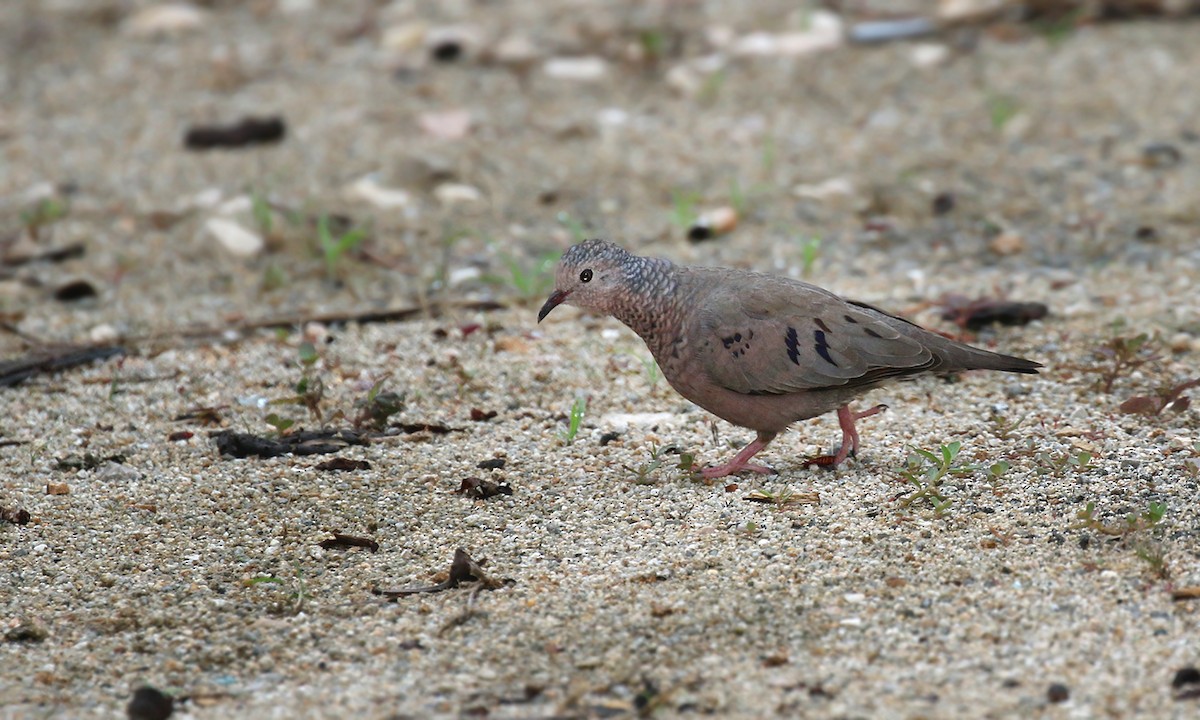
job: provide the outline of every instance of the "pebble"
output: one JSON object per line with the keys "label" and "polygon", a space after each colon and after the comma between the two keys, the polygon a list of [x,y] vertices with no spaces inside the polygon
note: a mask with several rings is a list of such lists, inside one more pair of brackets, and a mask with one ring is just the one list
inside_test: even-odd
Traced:
{"label": "pebble", "polygon": [[137,12],[125,21],[123,29],[126,33],[135,37],[154,37],[166,35],[175,35],[199,29],[208,19],[208,11],[189,3],[168,3],[145,8]]}
{"label": "pebble", "polygon": [[445,111],[424,113],[419,116],[418,121],[420,126],[424,132],[433,137],[445,140],[453,140],[460,139],[466,136],[472,125],[472,117],[469,111],[461,109],[454,109]]}
{"label": "pebble", "polygon": [[232,254],[241,257],[250,257],[260,254],[266,245],[263,237],[243,227],[236,222],[225,218],[213,217],[205,222],[205,230],[213,236],[223,248]]}
{"label": "pebble", "polygon": [[950,51],[948,46],[938,43],[919,43],[914,45],[910,51],[910,58],[915,66],[921,68],[934,67],[943,63],[950,57]]}
{"label": "pebble", "polygon": [[404,53],[413,51],[423,46],[429,28],[427,24],[422,22],[406,22],[387,27],[381,34],[380,45],[383,49],[391,52]]}
{"label": "pebble", "polygon": [[658,424],[672,421],[678,416],[674,413],[658,412],[656,413],[608,413],[599,418],[599,425],[611,427],[620,432],[625,432],[631,427],[651,427]]}
{"label": "pebble", "polygon": [[92,343],[99,344],[105,344],[112,343],[119,339],[120,335],[119,332],[113,325],[106,323],[102,323],[91,328],[88,334],[89,339]]}
{"label": "pebble", "polygon": [[1025,241],[1022,235],[1012,231],[1005,231],[991,239],[988,244],[990,250],[998,255],[1005,256],[1010,256],[1018,254],[1025,250]]}
{"label": "pebble", "polygon": [[377,207],[386,209],[408,207],[412,201],[411,194],[402,189],[383,186],[374,175],[367,175],[347,186],[344,193],[347,198],[363,200]]}
{"label": "pebble", "polygon": [[843,44],[843,24],[839,15],[828,11],[816,10],[809,15],[806,29],[795,32],[775,34],[764,32],[757,32],[746,35],[734,41],[731,49],[734,55],[751,56],[798,56],[811,54],[836,48]]}
{"label": "pebble", "polygon": [[482,192],[473,186],[460,183],[443,183],[434,188],[434,195],[443,205],[472,204],[480,202],[484,199]]}
{"label": "pebble", "polygon": [[939,0],[937,12],[937,18],[944,22],[956,23],[977,22],[995,15],[1005,10],[1010,0]]}
{"label": "pebble", "polygon": [[490,57],[495,63],[509,67],[520,72],[525,72],[542,57],[542,53],[527,37],[520,35],[512,35],[504,38],[494,46],[490,53]]}
{"label": "pebble", "polygon": [[542,66],[543,73],[550,78],[583,82],[593,82],[604,79],[608,72],[608,63],[603,58],[595,56],[583,56],[581,57],[561,57],[548,59]]}
{"label": "pebble", "polygon": [[835,177],[813,184],[798,184],[792,190],[792,194],[797,197],[821,201],[826,201],[836,197],[853,197],[856,191],[854,185],[850,179],[843,177]]}

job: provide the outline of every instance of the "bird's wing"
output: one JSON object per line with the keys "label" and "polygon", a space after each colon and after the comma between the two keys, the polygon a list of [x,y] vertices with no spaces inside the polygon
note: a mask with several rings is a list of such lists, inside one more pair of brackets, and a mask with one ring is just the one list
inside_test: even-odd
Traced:
{"label": "bird's wing", "polygon": [[738,273],[726,282],[713,282],[717,286],[697,309],[698,359],[712,381],[728,389],[745,394],[782,394],[828,387],[873,385],[888,377],[912,374],[937,366],[940,360],[921,342],[898,331],[885,314],[863,305],[850,303],[818,287],[802,282],[763,275]]}

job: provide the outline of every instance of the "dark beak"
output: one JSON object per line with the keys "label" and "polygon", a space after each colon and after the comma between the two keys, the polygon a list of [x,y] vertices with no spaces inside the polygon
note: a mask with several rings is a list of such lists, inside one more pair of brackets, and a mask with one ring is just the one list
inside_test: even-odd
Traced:
{"label": "dark beak", "polygon": [[565,300],[569,294],[567,291],[555,290],[546,301],[538,313],[538,322],[540,323],[551,311]]}

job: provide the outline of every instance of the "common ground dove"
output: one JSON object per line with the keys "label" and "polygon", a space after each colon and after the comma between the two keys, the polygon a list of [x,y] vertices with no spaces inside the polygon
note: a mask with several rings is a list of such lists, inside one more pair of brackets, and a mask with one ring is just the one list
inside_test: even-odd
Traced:
{"label": "common ground dove", "polygon": [[603,240],[589,240],[567,249],[556,268],[555,289],[537,314],[539,323],[557,306],[564,303],[614,316],[640,335],[673,388],[690,401],[733,424],[755,430],[758,436],[727,463],[700,471],[711,479],[742,471],[774,472],[749,461],[790,424],[836,410],[844,437],[835,455],[811,460],[819,464],[837,465],[859,448],[855,421],[883,410],[883,405],[858,413],[848,403],[876,386],[925,373],[944,374],[977,369],[1036,374],[1041,363],[979,349],[954,341],[864,303],[847,300],[817,286],[792,279],[736,269],[677,266],[664,259],[640,257]]}

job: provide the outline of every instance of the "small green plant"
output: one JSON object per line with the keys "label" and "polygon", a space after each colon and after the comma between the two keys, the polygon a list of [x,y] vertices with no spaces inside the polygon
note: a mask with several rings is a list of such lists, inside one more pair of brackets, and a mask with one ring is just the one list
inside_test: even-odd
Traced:
{"label": "small green plant", "polygon": [[1002,460],[988,466],[987,471],[988,477],[994,485],[998,482],[1001,477],[1006,474],[1011,467],[1009,462]]}
{"label": "small green plant", "polygon": [[662,378],[661,370],[653,357],[638,357],[645,371],[647,380],[652,389],[656,387],[658,383]]}
{"label": "small green plant", "polygon": [[277,435],[283,435],[295,424],[294,420],[280,416],[276,413],[269,413],[264,419],[266,423],[274,427]]}
{"label": "small green plant", "polygon": [[1073,35],[1079,24],[1083,21],[1085,12],[1084,8],[1077,8],[1033,23],[1034,30],[1044,38],[1051,47],[1057,48]]}
{"label": "small green plant", "polygon": [[746,497],[748,501],[771,504],[781,511],[788,505],[804,503],[809,504],[816,504],[820,502],[819,495],[814,492],[797,492],[786,485],[776,490],[760,489],[751,491]]}
{"label": "small green plant", "polygon": [[52,196],[40,199],[30,208],[21,213],[21,221],[29,234],[34,240],[38,239],[40,231],[46,227],[65,218],[69,212],[69,205],[67,201],[61,198]]}
{"label": "small green plant", "polygon": [[632,475],[634,483],[640,485],[653,484],[650,476],[667,462],[667,455],[674,453],[678,455],[679,461],[675,466],[686,474],[691,474],[694,468],[694,456],[690,453],[680,451],[677,446],[669,445],[661,447],[652,443],[650,449],[650,460],[635,467],[623,465],[624,469]]}
{"label": "small green plant", "polygon": [[1038,462],[1037,470],[1039,474],[1060,477],[1069,471],[1077,473],[1085,472],[1093,467],[1092,463],[1093,457],[1091,453],[1084,450],[1080,450],[1076,452],[1066,451],[1059,453],[1039,452],[1036,457]]}
{"label": "small green plant", "polygon": [[265,292],[270,292],[281,288],[287,285],[288,280],[287,275],[283,269],[277,264],[273,262],[266,266],[262,274],[261,289]]}
{"label": "small green plant", "polygon": [[272,209],[269,202],[265,196],[258,192],[251,192],[251,207],[252,215],[259,230],[264,237],[268,237],[272,235],[274,223],[274,218]]}
{"label": "small green plant", "polygon": [[507,284],[514,288],[522,299],[543,299],[553,288],[554,279],[551,272],[558,259],[558,253],[545,253],[536,259],[530,268],[508,254],[502,254],[501,259],[510,273],[507,279],[494,275],[485,275],[483,279],[488,282],[501,285]]}
{"label": "small green plant", "polygon": [[1164,519],[1168,508],[1166,504],[1161,502],[1149,502],[1145,510],[1140,513],[1127,513],[1124,523],[1106,523],[1096,517],[1095,513],[1096,507],[1094,502],[1089,501],[1084,508],[1076,513],[1077,521],[1068,527],[1071,529],[1089,529],[1108,536],[1124,538],[1136,533],[1153,529],[1159,526]]}
{"label": "small green plant", "polygon": [[1158,537],[1168,509],[1166,503],[1151,501],[1140,513],[1131,512],[1126,515],[1123,522],[1106,523],[1096,516],[1096,507],[1094,502],[1089,501],[1082,510],[1077,511],[1075,522],[1070,525],[1069,529],[1091,530],[1106,536],[1117,538],[1132,546],[1137,557],[1146,563],[1153,576],[1164,580],[1169,577],[1169,569],[1166,563],[1166,548]]}
{"label": "small green plant", "polygon": [[802,242],[801,251],[801,271],[803,276],[807,277],[811,276],[816,262],[819,257],[822,242],[820,237],[812,237]]}
{"label": "small green plant", "polygon": [[403,410],[405,403],[405,398],[403,394],[383,390],[387,377],[376,382],[368,392],[365,398],[356,403],[359,410],[352,423],[356,430],[367,427],[380,433],[386,429],[391,416]]}
{"label": "small green plant", "polygon": [[1018,114],[1020,109],[1017,100],[1012,96],[992,93],[987,96],[987,106],[992,129],[997,132],[1003,131],[1006,125]]}
{"label": "small green plant", "polygon": [[352,228],[336,236],[330,226],[330,218],[328,214],[323,214],[318,218],[317,227],[318,242],[323,256],[327,277],[334,280],[337,276],[343,257],[357,249],[367,237],[367,231],[361,228]]}
{"label": "small green plant", "polygon": [[730,189],[729,191],[730,205],[736,212],[739,218],[745,217],[748,207],[747,196],[736,176],[730,180]]}
{"label": "small green plant", "polygon": [[1027,415],[1016,419],[1010,419],[1006,416],[999,413],[993,412],[990,419],[993,425],[993,435],[1001,440],[1007,441],[1012,439],[1014,432],[1023,425],[1027,418]]}
{"label": "small green plant", "polygon": [[961,443],[957,441],[940,446],[938,453],[918,448],[912,448],[904,467],[898,469],[902,478],[916,487],[915,491],[900,500],[901,507],[908,507],[921,500],[929,501],[936,515],[942,515],[948,510],[954,499],[942,495],[940,488],[946,477],[970,475],[979,468],[974,465],[956,465],[955,462],[961,450]]}
{"label": "small green plant", "polygon": [[1130,372],[1146,364],[1161,358],[1157,351],[1158,340],[1144,332],[1135,336],[1125,337],[1113,337],[1093,351],[1093,355],[1099,362],[1095,365],[1078,368],[1086,372],[1094,373],[1099,376],[1097,382],[1098,388],[1105,393],[1111,393],[1116,381]]}
{"label": "small green plant", "polygon": [[250,588],[261,585],[275,585],[288,592],[281,592],[279,597],[272,603],[270,610],[272,614],[281,615],[296,615],[303,611],[306,602],[310,596],[308,591],[303,569],[298,563],[293,563],[293,577],[287,580],[274,575],[254,577],[243,581],[244,586]]}
{"label": "small green plant", "polygon": [[565,431],[560,431],[559,436],[564,443],[569,445],[574,441],[582,425],[582,421],[586,412],[587,402],[586,398],[579,396],[573,402],[568,419],[568,425]]}
{"label": "small green plant", "polygon": [[641,30],[638,34],[638,40],[646,59],[650,63],[657,63],[664,57],[667,49],[667,43],[666,34],[661,29],[653,28]]}
{"label": "small green plant", "polygon": [[[304,341],[297,350],[298,362],[302,369],[301,379],[294,386],[295,395],[270,401],[272,405],[299,405],[305,407],[318,423],[323,423],[324,415],[322,405],[325,390],[323,380],[315,371],[315,366],[319,358],[316,348],[311,342]],[[290,428],[293,423],[273,414],[265,419],[281,433]]]}
{"label": "small green plant", "polygon": [[672,210],[670,216],[671,223],[685,231],[695,225],[700,216],[697,207],[700,197],[699,193],[684,191],[675,191],[671,193],[672,203]]}

